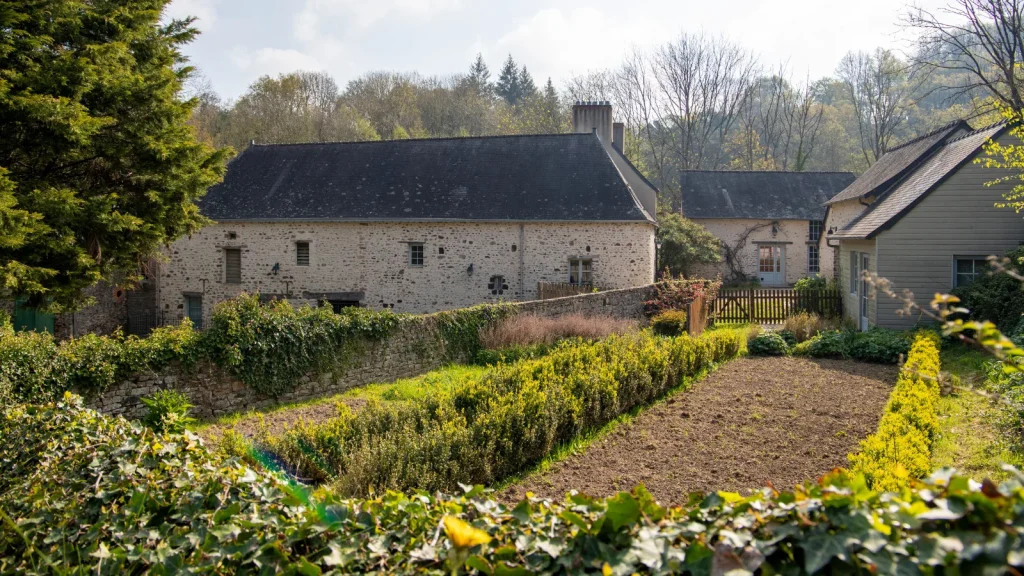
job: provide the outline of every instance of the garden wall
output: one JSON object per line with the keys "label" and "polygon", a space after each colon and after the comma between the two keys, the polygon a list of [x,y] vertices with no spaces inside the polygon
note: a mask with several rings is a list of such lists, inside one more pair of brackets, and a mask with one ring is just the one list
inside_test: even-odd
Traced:
{"label": "garden wall", "polygon": [[[193,415],[202,418],[320,398],[374,382],[386,382],[419,375],[442,366],[450,360],[444,349],[445,344],[433,315],[408,317],[387,340],[362,343],[353,349],[340,351],[339,369],[331,373],[304,376],[292,390],[276,398],[260,394],[212,363],[202,362],[190,371],[176,364],[156,373],[140,373],[89,399],[86,404],[104,413],[135,418],[141,417],[146,410],[139,399],[162,389],[175,389],[186,393],[194,404]],[[653,285],[540,301],[533,301],[513,304],[520,313],[554,317],[576,314],[591,316],[598,315],[640,320],[644,318],[643,305],[654,293]]]}

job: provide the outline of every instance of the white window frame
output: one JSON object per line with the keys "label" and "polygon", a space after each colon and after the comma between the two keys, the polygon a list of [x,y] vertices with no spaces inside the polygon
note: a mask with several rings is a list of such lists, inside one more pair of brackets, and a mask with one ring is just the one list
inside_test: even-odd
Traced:
{"label": "white window frame", "polygon": [[[808,244],[807,249],[807,270],[809,275],[820,275],[821,252],[819,246],[816,244]],[[811,265],[813,260],[813,266]],[[812,251],[813,253],[813,259],[812,256]]]}
{"label": "white window frame", "polygon": [[[411,243],[408,244],[408,262],[409,266],[419,268],[425,266],[425,258],[426,252],[424,243]],[[418,263],[417,260],[417,248],[418,250]]]}
{"label": "white window frame", "polygon": [[850,268],[849,289],[851,295],[858,295],[859,291],[858,285],[860,277],[860,273],[859,269],[860,265],[860,252],[850,251]]}
{"label": "white window frame", "polygon": [[593,286],[594,268],[592,258],[570,258],[569,261],[567,282],[571,285],[582,286]]}
{"label": "white window frame", "polygon": [[817,242],[820,240],[824,227],[824,221],[820,220],[810,220],[809,223],[809,241],[813,242]]}
{"label": "white window frame", "polygon": [[[973,272],[971,274],[973,277],[972,282],[991,270],[988,261],[988,256],[964,255],[954,255],[952,265],[952,289],[960,287],[959,278],[960,274],[958,265],[959,261],[972,261]],[[979,273],[977,267],[978,261],[983,261],[985,264]],[[965,286],[970,283],[962,285]]]}

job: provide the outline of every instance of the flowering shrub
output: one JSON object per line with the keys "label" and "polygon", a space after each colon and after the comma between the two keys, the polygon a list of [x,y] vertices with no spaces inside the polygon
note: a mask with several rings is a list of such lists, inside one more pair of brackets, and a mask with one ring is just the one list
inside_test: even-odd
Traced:
{"label": "flowering shrub", "polygon": [[508,507],[489,499],[481,487],[465,487],[460,496],[388,493],[370,499],[348,500],[322,489],[311,493],[232,459],[209,454],[195,435],[164,435],[83,409],[76,399],[57,404],[10,407],[0,413],[0,503],[0,572],[21,574],[264,573],[309,574],[477,572],[491,574],[630,573],[711,575],[730,573],[796,574],[895,573],[982,573],[1019,572],[1024,563],[1024,476],[995,487],[943,472],[911,489],[884,495],[869,489],[861,476],[838,472],[790,491],[768,489],[746,496],[722,491],[694,497],[686,507],[661,507],[641,488],[600,500],[575,494],[560,504],[532,498]]}
{"label": "flowering shrub", "polygon": [[460,484],[491,484],[516,474],[539,462],[556,448],[638,406],[644,406],[714,364],[739,355],[745,343],[745,332],[737,330],[710,331],[699,337],[657,338],[648,333],[633,333],[596,342],[566,341],[539,359],[495,366],[478,379],[434,392],[417,401],[406,403],[371,403],[357,414],[347,413],[321,424],[301,424],[280,437],[261,439],[302,477],[321,482],[328,481],[344,494],[363,495],[369,490],[404,489],[453,490]]}
{"label": "flowering shrub", "polygon": [[872,489],[894,491],[908,485],[909,480],[925,477],[931,470],[931,447],[938,433],[939,424],[936,412],[940,394],[938,380],[940,366],[939,359],[938,336],[933,333],[921,333],[915,340],[906,364],[901,371],[876,433],[861,442],[860,453],[850,456],[853,472],[863,473]]}
{"label": "flowering shrub", "polygon": [[659,282],[654,285],[654,294],[651,300],[644,303],[644,313],[649,319],[665,311],[674,310],[686,310],[695,299],[703,297],[707,305],[712,305],[721,287],[721,281],[701,280],[680,280],[667,280]]}

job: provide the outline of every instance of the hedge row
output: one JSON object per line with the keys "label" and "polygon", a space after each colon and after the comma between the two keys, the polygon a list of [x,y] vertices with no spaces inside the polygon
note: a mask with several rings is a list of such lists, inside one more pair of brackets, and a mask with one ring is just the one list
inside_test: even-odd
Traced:
{"label": "hedge row", "polygon": [[937,408],[940,395],[938,380],[940,365],[938,336],[933,333],[920,333],[916,338],[885,409],[878,431],[861,442],[860,452],[850,456],[853,471],[864,475],[872,488],[879,490],[897,490],[907,485],[910,480],[924,477],[931,472],[931,447],[937,436],[939,427]]}
{"label": "hedge row", "polygon": [[875,573],[999,573],[1024,566],[1024,475],[997,487],[949,475],[930,479],[917,488],[883,496],[868,489],[863,478],[839,472],[790,492],[763,491],[748,497],[721,492],[695,498],[683,508],[660,507],[641,489],[599,501],[576,495],[561,504],[532,499],[507,508],[473,488],[457,498],[391,493],[368,500],[342,500],[322,490],[310,494],[275,477],[207,452],[196,436],[159,435],[119,418],[100,417],[72,398],[60,404],[6,408],[0,419],[0,573],[43,574],[250,573],[327,574],[368,573],[413,574],[468,572],[481,574],[632,573],[748,574]]}
{"label": "hedge row", "polygon": [[372,403],[356,414],[347,412],[322,424],[303,423],[283,435],[261,440],[301,476],[317,482],[331,482],[342,494],[363,495],[372,490],[398,489],[453,490],[460,484],[491,484],[516,474],[541,461],[558,446],[607,423],[635,407],[647,405],[691,377],[741,353],[745,342],[744,330],[709,331],[699,337],[661,338],[646,332],[615,336],[596,342],[568,341],[556,347],[544,357],[494,366],[479,379],[434,392],[411,403]]}
{"label": "hedge row", "polygon": [[66,390],[88,395],[98,393],[140,371],[158,371],[175,361],[191,367],[201,360],[212,361],[255,390],[273,397],[290,390],[304,374],[343,368],[346,347],[351,348],[363,342],[386,339],[403,323],[421,322],[425,330],[437,330],[440,350],[423,350],[424,354],[445,354],[451,361],[472,358],[479,348],[478,328],[516,313],[512,305],[487,305],[419,317],[362,309],[347,309],[338,315],[327,307],[293,307],[287,300],[262,304],[256,295],[244,295],[217,305],[208,330],[201,333],[194,330],[186,319],[180,326],[157,329],[147,338],[89,335],[60,342],[48,334],[14,332],[9,324],[0,325],[0,401],[10,398],[22,402],[42,402],[59,399]]}

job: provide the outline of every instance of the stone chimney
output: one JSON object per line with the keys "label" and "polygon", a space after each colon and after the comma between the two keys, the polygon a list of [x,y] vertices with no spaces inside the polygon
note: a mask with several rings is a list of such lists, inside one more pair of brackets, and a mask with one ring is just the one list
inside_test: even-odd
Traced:
{"label": "stone chimney", "polygon": [[578,133],[585,133],[596,132],[600,140],[607,145],[611,145],[613,128],[612,109],[611,103],[606,101],[577,101],[573,108],[573,132]]}
{"label": "stone chimney", "polygon": [[618,122],[613,124],[612,147],[620,153],[624,153],[625,129],[624,123]]}

